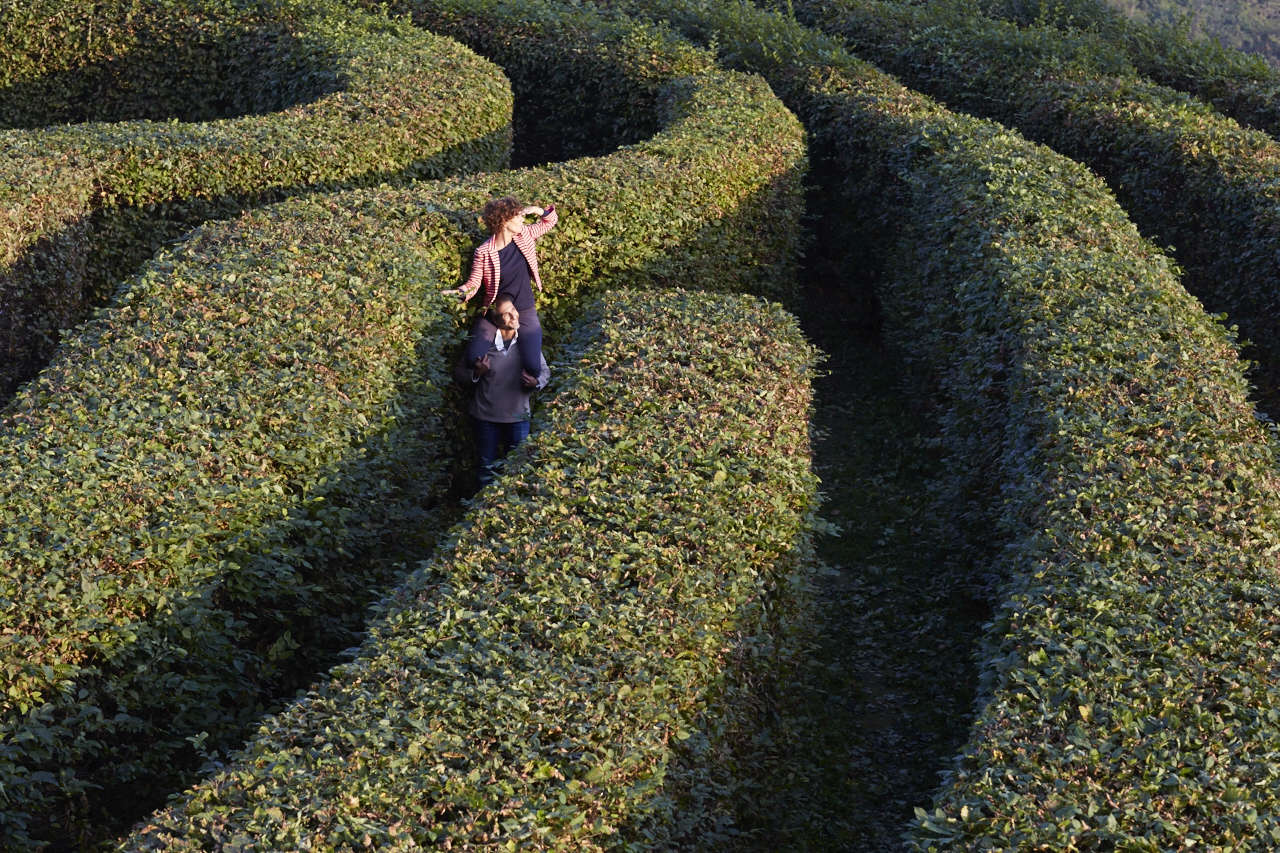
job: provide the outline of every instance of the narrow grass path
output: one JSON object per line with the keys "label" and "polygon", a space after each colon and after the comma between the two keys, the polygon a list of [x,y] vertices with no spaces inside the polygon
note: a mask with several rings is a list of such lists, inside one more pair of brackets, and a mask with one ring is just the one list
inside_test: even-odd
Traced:
{"label": "narrow grass path", "polygon": [[835,529],[819,538],[811,623],[802,626],[803,651],[789,683],[777,684],[771,718],[762,726],[750,751],[758,769],[755,788],[736,807],[740,835],[731,846],[734,850],[879,851],[902,849],[901,836],[916,806],[928,806],[938,775],[965,739],[976,678],[972,649],[987,613],[975,557],[955,545],[954,518],[930,487],[944,462],[933,441],[925,394],[903,374],[902,359],[856,321],[856,308],[825,297],[807,311],[806,332],[828,355],[827,374],[817,381],[813,424],[815,465],[823,484],[825,518]]}

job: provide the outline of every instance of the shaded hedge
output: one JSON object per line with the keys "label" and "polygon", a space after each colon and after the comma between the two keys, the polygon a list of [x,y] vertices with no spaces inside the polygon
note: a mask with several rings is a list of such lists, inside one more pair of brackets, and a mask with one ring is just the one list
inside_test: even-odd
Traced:
{"label": "shaded hedge", "polygon": [[1232,334],[1183,290],[1169,261],[1140,236],[1102,183],[1086,169],[999,126],[942,110],[785,17],[730,2],[644,0],[628,4],[711,38],[726,60],[765,73],[817,139],[843,140],[851,187],[882,186],[878,239],[888,235],[884,271],[885,328],[935,377],[944,438],[955,474],[950,487],[974,535],[990,541],[1000,606],[985,643],[981,707],[967,746],[946,775],[933,809],[920,810],[907,842],[912,849],[1174,849],[1189,839],[1215,849],[1274,846],[1280,773],[1276,678],[1280,656],[1270,638],[1279,596],[1274,578],[1280,505],[1274,436],[1254,414]]}
{"label": "shaded hedge", "polygon": [[1145,234],[1162,244],[1173,244],[1187,273],[1187,286],[1212,311],[1227,311],[1252,346],[1248,355],[1260,365],[1257,381],[1265,409],[1280,406],[1280,262],[1280,144],[1261,132],[1244,129],[1191,97],[1129,75],[1100,76],[1095,66],[1072,51],[1069,39],[1049,27],[1025,28],[942,7],[913,7],[870,0],[802,0],[794,5],[797,13],[846,38],[852,48],[955,107],[1000,120],[1086,164],[1104,176]]}
{"label": "shaded hedge", "polygon": [[252,5],[221,0],[140,4],[121,0],[99,3],[34,0],[0,9],[0,42],[6,47],[0,67],[0,115],[6,128],[38,128],[50,125],[137,120],[203,122],[249,114],[273,112],[309,102],[339,90],[341,69],[329,64],[338,59],[324,43],[333,39],[316,31],[313,8],[296,3]]}
{"label": "shaded hedge", "polygon": [[157,255],[112,308],[84,325],[0,416],[0,567],[0,594],[6,603],[0,662],[5,682],[0,773],[7,798],[3,826],[6,847],[100,829],[112,813],[153,800],[194,762],[204,737],[218,748],[258,714],[264,697],[292,684],[359,627],[360,607],[390,575],[388,565],[372,573],[366,555],[392,537],[426,544],[432,535],[453,443],[444,425],[445,346],[456,334],[447,313],[429,309],[457,260],[452,221],[418,210],[397,225],[417,225],[433,242],[327,200],[312,200],[248,215],[235,223],[204,226],[174,252]]}
{"label": "shaded hedge", "polygon": [[11,799],[4,821],[6,844],[33,844],[50,832],[75,833],[79,798],[89,783],[108,787],[89,799],[90,821],[125,791],[138,805],[150,777],[161,790],[194,752],[223,748],[287,671],[305,669],[312,645],[334,642],[381,580],[365,571],[375,557],[387,573],[396,554],[425,549],[434,525],[430,515],[454,446],[442,419],[439,385],[458,326],[437,290],[460,282],[478,236],[475,211],[496,192],[555,200],[563,220],[539,246],[550,317],[567,317],[591,290],[701,276],[713,286],[790,293],[793,286],[804,153],[802,129],[761,81],[713,70],[684,75],[696,54],[670,35],[625,21],[597,19],[600,30],[624,44],[648,45],[652,59],[635,72],[631,54],[566,52],[555,27],[527,34],[520,47],[622,89],[652,86],[649,68],[671,66],[671,83],[655,95],[666,131],[614,155],[522,171],[297,200],[203,228],[177,250],[153,260],[113,306],[67,342],[57,359],[13,400],[1,424],[0,528],[11,531],[1,550],[10,642],[0,651],[13,688],[4,703],[5,749],[0,771]]}
{"label": "shaded hedge", "polygon": [[[520,165],[558,161],[576,156],[600,154],[648,137],[660,129],[662,108],[657,99],[660,88],[675,72],[691,73],[708,69],[708,58],[688,45],[680,50],[669,44],[663,51],[665,58],[656,62],[647,40],[657,37],[633,35],[616,43],[610,29],[601,29],[598,15],[572,13],[564,4],[532,4],[511,21],[496,20],[490,10],[476,3],[427,0],[359,0],[368,9],[389,9],[393,14],[407,16],[418,26],[459,39],[481,54],[500,63],[512,81],[516,94],[514,126],[517,143],[514,159]],[[576,73],[572,65],[547,63],[540,53],[520,50],[522,38],[540,39],[548,28],[561,30],[560,43],[583,55],[616,54],[614,62],[633,66],[628,74],[637,84],[624,93],[606,79]],[[584,104],[596,104],[595,110],[583,110]]]}
{"label": "shaded hedge", "polygon": [[700,838],[680,835],[679,816],[697,794],[729,783],[707,766],[696,779],[667,777],[675,754],[710,750],[723,719],[715,701],[735,657],[766,654],[771,624],[784,617],[791,575],[808,549],[808,518],[817,485],[808,467],[808,413],[814,354],[790,314],[755,299],[694,293],[614,292],[589,311],[569,348],[566,386],[542,412],[546,424],[509,461],[506,475],[480,494],[444,549],[396,590],[355,660],[260,727],[256,736],[228,766],[142,826],[121,849],[327,848],[446,849],[486,846],[540,849],[655,849]]}
{"label": "shaded hedge", "polygon": [[[913,336],[935,360],[950,362],[948,396],[979,447],[986,446],[998,497],[992,507],[1003,587],[984,662],[984,705],[954,771],[947,778],[932,811],[920,811],[912,849],[1172,849],[1191,839],[1218,850],[1280,833],[1277,821],[1280,727],[1275,711],[1280,654],[1266,639],[1280,595],[1274,580],[1280,495],[1274,434],[1255,416],[1231,335],[1180,287],[1167,261],[1139,238],[1098,180],[1079,167],[991,135],[984,163],[969,155],[946,157],[922,174],[904,255],[916,260],[898,291],[911,313]],[[969,188],[949,183],[968,174]]]}
{"label": "shaded hedge", "polygon": [[498,70],[450,40],[356,11],[335,0],[280,0],[248,5],[227,0],[164,0],[153,3],[42,0],[34,4],[7,4],[1,13],[0,118],[10,124],[42,124],[46,127],[0,132],[0,343],[0,400],[47,362],[60,330],[75,325],[156,250],[199,223],[298,192],[502,167],[509,161],[511,92]]}

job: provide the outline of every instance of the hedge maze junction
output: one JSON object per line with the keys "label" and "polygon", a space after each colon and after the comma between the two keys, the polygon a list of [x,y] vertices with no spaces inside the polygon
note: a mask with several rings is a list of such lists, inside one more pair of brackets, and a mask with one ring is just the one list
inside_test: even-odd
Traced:
{"label": "hedge maze junction", "polygon": [[[1262,116],[1248,130],[1169,84],[1234,110],[1275,82],[1234,54],[1164,45],[1080,0],[1058,18],[997,0],[792,2],[784,12],[729,0],[514,4],[492,0],[162,0],[148,5],[116,0],[7,7],[1,16],[5,264],[0,296],[7,401],[0,411],[0,667],[0,847],[17,850],[664,849],[1270,849],[1280,843],[1280,652],[1275,648],[1280,505],[1275,432],[1264,412],[1275,400],[1276,145]],[[944,552],[953,594],[980,597],[979,615],[949,617],[934,644],[900,652],[923,669],[944,648],[968,675],[944,694],[951,720],[891,795],[847,781],[847,813],[772,827],[760,807],[840,772],[840,749],[796,769],[786,694],[801,691],[817,633],[843,627],[813,622],[826,575],[858,576],[821,516],[868,485],[817,481],[814,452],[822,356],[805,333],[845,315],[839,335],[865,335],[896,361],[898,408],[927,422],[937,462],[913,481],[940,522],[922,567]],[[557,204],[562,222],[540,244],[542,314],[557,375],[531,437],[492,487],[460,500],[469,450],[448,374],[467,319],[443,290],[460,282],[482,233],[475,211],[498,194]],[[850,697],[886,673],[824,662]],[[867,441],[845,418],[816,437],[851,446]],[[850,370],[833,348],[827,370]]]}

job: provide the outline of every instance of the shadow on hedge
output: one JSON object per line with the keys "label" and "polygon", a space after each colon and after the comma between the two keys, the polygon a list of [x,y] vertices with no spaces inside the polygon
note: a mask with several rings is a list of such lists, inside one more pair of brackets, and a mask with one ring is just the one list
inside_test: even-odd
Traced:
{"label": "shadow on hedge", "polygon": [[275,30],[253,29],[212,39],[179,19],[163,29],[151,26],[135,35],[139,47],[119,56],[44,74],[0,88],[0,128],[35,129],[51,125],[139,120],[201,122],[281,111],[342,90],[337,74],[320,66],[289,79],[306,81],[304,89],[292,90],[279,86],[279,59],[304,54],[303,44],[285,26]]}
{"label": "shadow on hedge", "polygon": [[[279,543],[268,553],[223,552],[207,559],[243,565],[233,578],[218,581],[217,601],[229,620],[242,624],[235,646],[258,657],[258,668],[236,672],[231,682],[196,696],[132,696],[133,705],[116,690],[102,691],[103,676],[77,681],[70,694],[83,690],[96,697],[104,719],[128,714],[114,723],[115,733],[90,759],[77,765],[58,758],[31,770],[74,774],[91,789],[69,796],[58,795],[60,805],[32,818],[27,832],[59,849],[91,849],[161,806],[166,796],[187,787],[250,736],[265,716],[341,659],[341,651],[358,644],[367,608],[388,592],[407,569],[432,555],[439,537],[464,508],[460,500],[474,491],[469,426],[460,394],[446,387],[459,347],[453,342],[442,351],[425,339],[419,347],[420,375],[445,392],[442,401],[432,405],[411,392],[398,396],[388,408],[404,412],[395,429],[351,450],[348,462],[321,476],[328,484],[323,505],[346,515],[347,527],[331,529],[322,549],[329,558],[317,559],[317,518],[295,511],[244,539]],[[158,635],[192,650],[186,666],[164,667],[130,644],[100,663],[100,669],[119,679],[145,668],[142,680],[153,682],[167,672],[179,681],[218,678],[217,660],[199,665],[199,643],[185,638],[191,627],[175,620],[148,623]],[[577,312],[600,290],[645,280],[657,287],[675,283],[664,257],[646,266],[612,271],[594,289],[582,292],[568,311],[544,315],[547,358],[552,361],[578,319]],[[416,442],[424,445],[415,463],[403,469],[390,491],[370,501],[371,481],[387,473],[375,464],[381,450]],[[758,225],[758,213],[788,182],[781,179],[715,228],[744,229]],[[475,221],[475,210],[437,210],[455,224]],[[159,740],[138,741],[137,726],[166,726]],[[701,230],[688,241],[693,246],[705,239]],[[288,564],[299,552],[305,555],[300,564]],[[135,705],[142,698],[152,703],[147,708]]]}
{"label": "shadow on hedge", "polygon": [[[916,805],[928,803],[940,771],[968,736],[977,688],[976,654],[992,609],[985,553],[960,526],[954,494],[938,488],[946,468],[932,434],[937,428],[928,378],[908,369],[894,346],[886,342],[877,288],[885,276],[887,223],[876,216],[850,216],[889,196],[821,144],[814,134],[806,209],[812,241],[801,271],[804,304],[796,309],[806,334],[826,355],[815,388],[812,422],[814,468],[822,482],[822,515],[840,531],[818,534],[796,589],[782,591],[770,605],[772,646],[753,638],[727,652],[726,701],[737,718],[707,718],[670,764],[668,795],[682,803],[680,849],[749,851],[804,850],[877,851],[896,847]],[[644,840],[652,830],[641,817],[624,830],[628,838]],[[699,778],[713,766],[718,788]]]}
{"label": "shadow on hedge", "polygon": [[[147,260],[203,222],[233,217],[245,210],[297,197],[384,184],[403,186],[417,180],[442,177],[456,171],[457,164],[474,161],[482,152],[496,150],[506,134],[497,132],[452,147],[396,172],[372,172],[352,181],[315,183],[215,198],[178,198],[139,207],[104,207],[33,244],[8,271],[0,272],[0,305],[9,305],[12,311],[0,314],[0,392],[0,407],[9,401],[15,392],[49,363],[63,332],[80,324],[94,309],[110,304],[119,285],[136,275]],[[23,283],[49,275],[53,269],[67,290],[60,293],[31,294]],[[55,305],[66,305],[69,310],[55,313]]]}
{"label": "shadow on hedge", "polygon": [[[320,497],[236,541],[205,560],[239,567],[214,579],[206,593],[218,609],[208,617],[211,622],[223,617],[237,627],[231,643],[249,659],[210,657],[190,623],[174,620],[148,623],[162,641],[186,650],[186,660],[159,662],[127,645],[98,666],[110,677],[80,678],[69,693],[87,692],[111,727],[93,757],[76,765],[57,759],[31,770],[74,775],[90,789],[62,799],[60,805],[34,817],[27,832],[57,849],[92,849],[159,806],[169,793],[190,783],[205,764],[244,740],[257,727],[261,716],[338,661],[341,650],[359,643],[367,610],[405,570],[406,563],[428,552],[459,512],[457,455],[448,448],[459,443],[459,430],[438,394],[411,389],[389,401],[387,408],[400,413],[393,428],[352,449],[345,462],[315,477],[327,487],[312,493]],[[449,380],[434,340],[425,337],[418,348],[423,368],[422,381],[437,389]],[[418,447],[405,467],[389,472],[378,458],[388,447]],[[149,693],[158,671],[171,677],[177,689],[162,696]],[[139,727],[161,735],[160,740],[139,740]],[[79,717],[84,709],[74,706],[64,717]],[[252,549],[264,542],[273,544],[269,550]],[[141,684],[128,682],[134,672]]]}

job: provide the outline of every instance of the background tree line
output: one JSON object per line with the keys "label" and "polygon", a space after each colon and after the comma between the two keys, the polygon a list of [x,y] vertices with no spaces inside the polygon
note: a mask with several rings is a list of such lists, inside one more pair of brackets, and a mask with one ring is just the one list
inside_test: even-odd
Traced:
{"label": "background tree line", "polygon": [[1189,35],[1196,38],[1211,37],[1219,39],[1223,44],[1260,54],[1275,66],[1280,67],[1280,5],[1273,0],[1107,0],[1116,8],[1137,21],[1185,26]]}

